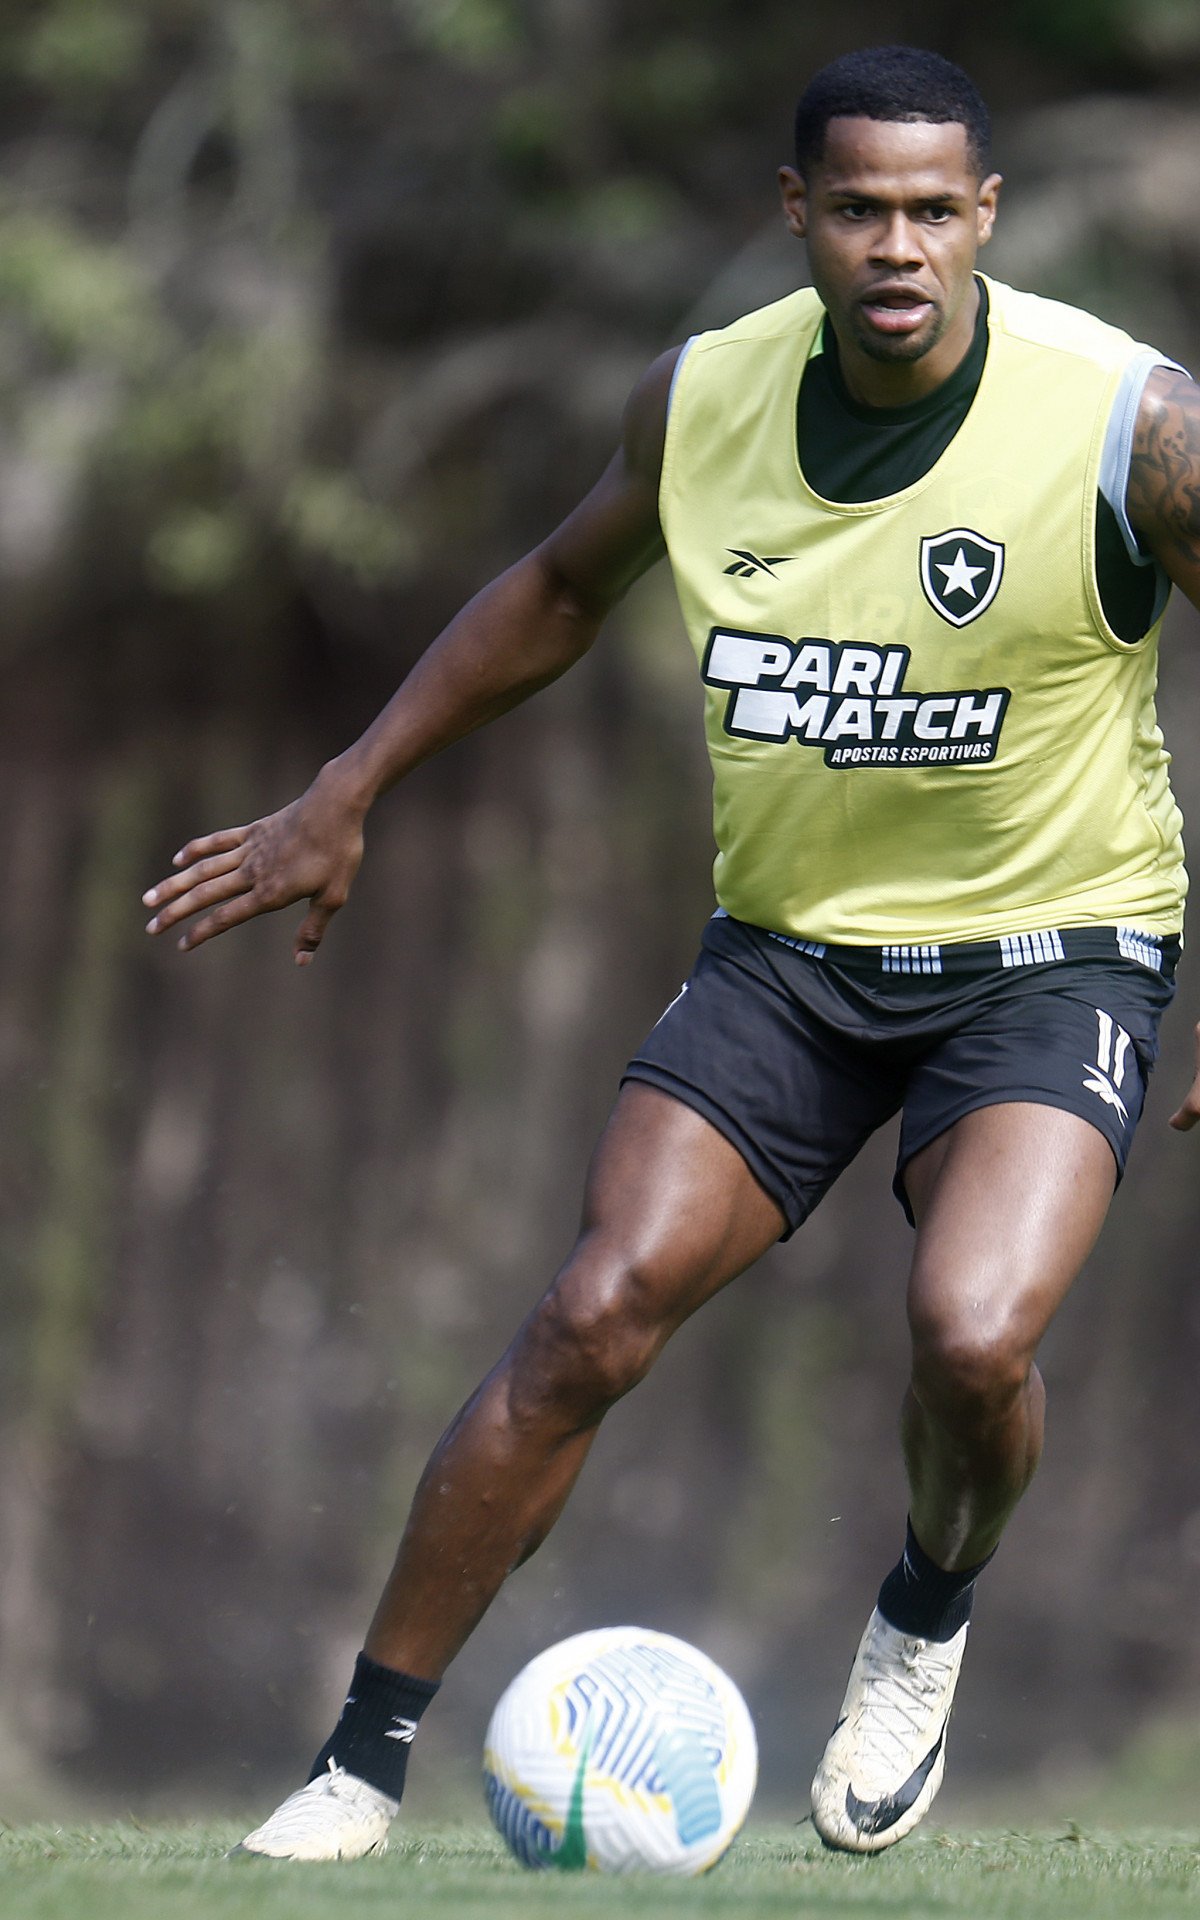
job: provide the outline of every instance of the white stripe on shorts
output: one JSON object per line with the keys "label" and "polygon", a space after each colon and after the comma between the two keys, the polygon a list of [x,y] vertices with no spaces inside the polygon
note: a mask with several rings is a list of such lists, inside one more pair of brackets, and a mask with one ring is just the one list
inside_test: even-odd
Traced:
{"label": "white stripe on shorts", "polygon": [[1065,957],[1062,939],[1058,929],[1032,933],[1004,936],[999,940],[1002,967],[1008,969],[1061,960]]}
{"label": "white stripe on shorts", "polygon": [[1163,958],[1161,943],[1156,937],[1126,927],[1117,927],[1117,942],[1120,953],[1125,957],[1157,972],[1162,972]]}
{"label": "white stripe on shorts", "polygon": [[940,974],[943,970],[940,945],[885,945],[881,950],[881,964],[883,973],[920,974]]}

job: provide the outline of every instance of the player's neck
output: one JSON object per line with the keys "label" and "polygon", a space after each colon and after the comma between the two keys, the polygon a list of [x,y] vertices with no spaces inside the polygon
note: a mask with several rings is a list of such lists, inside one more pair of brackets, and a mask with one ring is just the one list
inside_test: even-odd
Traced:
{"label": "player's neck", "polygon": [[918,361],[887,363],[871,357],[851,339],[838,335],[838,357],[842,381],[853,400],[862,406],[884,409],[908,406],[931,395],[957,371],[972,348],[979,309],[980,293],[978,281],[974,281],[968,296],[943,337]]}

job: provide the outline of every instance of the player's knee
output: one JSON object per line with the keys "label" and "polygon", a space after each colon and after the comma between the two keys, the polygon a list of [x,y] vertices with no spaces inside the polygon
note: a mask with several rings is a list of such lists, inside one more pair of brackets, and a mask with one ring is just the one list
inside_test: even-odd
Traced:
{"label": "player's knee", "polygon": [[582,1420],[595,1415],[627,1393],[648,1370],[665,1337],[653,1304],[655,1291],[652,1276],[641,1265],[613,1251],[591,1248],[567,1267],[535,1311],[526,1329],[523,1377],[536,1395],[553,1399]]}
{"label": "player's knee", "polygon": [[1026,1388],[1033,1357],[1017,1328],[1009,1324],[991,1325],[944,1320],[913,1328],[913,1388],[918,1400],[938,1419],[949,1426],[973,1427],[1003,1418]]}

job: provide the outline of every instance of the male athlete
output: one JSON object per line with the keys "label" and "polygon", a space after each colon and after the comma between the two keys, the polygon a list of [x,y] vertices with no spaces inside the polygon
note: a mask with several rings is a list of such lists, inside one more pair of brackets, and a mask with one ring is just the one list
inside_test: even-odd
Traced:
{"label": "male athlete", "polygon": [[[355,877],[370,803],[426,757],[548,684],[586,652],[613,603],[666,550],[704,681],[714,775],[718,906],[690,981],[634,1058],[588,1174],[582,1235],[562,1270],[433,1452],[339,1720],[306,1785],[243,1843],[252,1852],[296,1859],[353,1858],[383,1845],[422,1710],[507,1574],[536,1550],[564,1504],[605,1411],[643,1377],[675,1328],[808,1214],[875,1127],[903,1112],[896,1191],[916,1229],[908,1302],[913,1362],[901,1427],[911,1497],[907,1547],[882,1587],[813,1787],[813,1821],[828,1845],[867,1853],[895,1843],[921,1819],[937,1791],[974,1584],[1038,1463],[1045,1400],[1034,1351],[1099,1232],[1139,1116],[1178,953],[1184,890],[1180,829],[1153,707],[1156,643],[1170,580],[1200,605],[1200,393],[1177,367],[1091,316],[978,278],[973,268],[997,213],[986,109],[965,74],[928,52],[889,47],[849,56],[818,73],[798,107],[796,165],[780,171],[786,225],[807,244],[813,287],[659,358],[630,398],[620,450],[592,493],[548,540],[480,593],[436,640],[370,729],[281,813],[191,842],[147,900],[154,934],[188,921],[185,949],[256,915],[308,899],[294,957],[308,964]],[[1200,1073],[1173,1125],[1200,1120]]]}

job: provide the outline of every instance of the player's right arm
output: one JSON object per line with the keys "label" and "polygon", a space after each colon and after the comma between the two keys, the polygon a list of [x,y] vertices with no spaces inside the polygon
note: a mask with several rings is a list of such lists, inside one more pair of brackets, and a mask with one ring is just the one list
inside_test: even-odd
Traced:
{"label": "player's right arm", "polygon": [[[1135,532],[1189,599],[1200,611],[1200,387],[1188,375],[1173,367],[1158,367],[1147,380],[1136,424],[1127,495],[1127,513]],[[1196,1070],[1190,1089],[1169,1123],[1179,1131],[1189,1131],[1200,1125],[1200,1027],[1195,1028]]]}
{"label": "player's right arm", "polygon": [[363,822],[373,801],[433,753],[491,721],[557,678],[589,649],[607,613],[631,585],[665,551],[658,519],[658,493],[670,382],[678,356],[677,347],[659,358],[638,383],[627,405],[620,448],[596,486],[549,538],[477,594],[433,642],[378,717],[357,742],[323,768],[307,791],[285,808],[252,823],[194,838],[173,859],[176,871],[142,896],[153,912],[147,931],[157,935],[188,922],[177,944],[187,950],[250,918],[307,899],[311,904],[293,945],[297,965],[311,961],[332,915],[345,903],[363,854]]}

